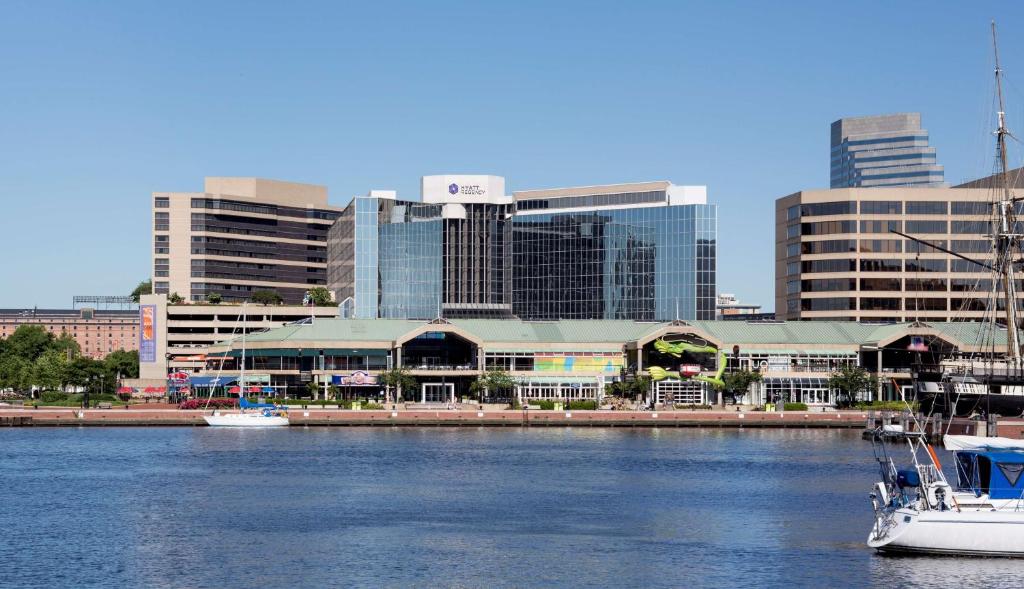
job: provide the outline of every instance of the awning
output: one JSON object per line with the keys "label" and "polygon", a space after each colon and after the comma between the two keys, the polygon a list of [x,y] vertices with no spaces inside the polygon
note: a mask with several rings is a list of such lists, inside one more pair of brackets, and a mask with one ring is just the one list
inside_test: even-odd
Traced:
{"label": "awning", "polygon": [[223,386],[237,382],[237,377],[227,376],[215,377],[217,376],[194,376],[190,378],[190,385],[194,387],[200,387]]}
{"label": "awning", "polygon": [[960,435],[945,435],[943,439],[945,449],[949,451],[962,451],[967,450],[990,451],[1008,450],[1015,451],[1024,450],[1024,440],[1018,440],[1001,437],[987,437]]}

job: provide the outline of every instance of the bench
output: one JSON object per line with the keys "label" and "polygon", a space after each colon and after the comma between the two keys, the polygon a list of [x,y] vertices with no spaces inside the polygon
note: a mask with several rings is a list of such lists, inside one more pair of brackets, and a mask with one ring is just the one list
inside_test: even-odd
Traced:
{"label": "bench", "polygon": [[108,402],[99,402],[97,406],[98,409],[112,409],[112,403]]}

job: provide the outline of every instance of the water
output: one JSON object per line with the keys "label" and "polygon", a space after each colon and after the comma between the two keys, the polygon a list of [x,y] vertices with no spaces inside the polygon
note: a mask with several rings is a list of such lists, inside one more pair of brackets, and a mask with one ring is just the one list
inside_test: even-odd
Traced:
{"label": "water", "polygon": [[867,494],[876,476],[869,445],[854,432],[802,430],[363,428],[295,428],[245,431],[198,428],[33,428],[0,430],[0,531],[0,587],[203,587],[454,586],[458,587],[591,586],[641,587],[828,586],[1008,586],[1024,582],[1024,560],[881,557],[863,546],[872,520]]}

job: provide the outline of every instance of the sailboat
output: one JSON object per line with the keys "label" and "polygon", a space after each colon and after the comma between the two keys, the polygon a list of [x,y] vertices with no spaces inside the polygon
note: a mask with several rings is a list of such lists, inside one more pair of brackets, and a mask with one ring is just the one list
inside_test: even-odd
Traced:
{"label": "sailboat", "polygon": [[204,415],[204,419],[209,426],[226,427],[280,427],[289,425],[289,420],[285,409],[272,404],[260,403],[251,403],[245,398],[246,328],[246,303],[243,302],[242,318],[241,350],[239,384],[239,412],[224,412],[217,410],[211,415]]}
{"label": "sailboat", "polygon": [[[870,496],[876,519],[867,539],[868,546],[881,552],[1024,557],[1024,441],[998,437],[944,435],[944,449],[951,451],[957,479],[948,482],[937,452],[929,442],[923,427],[915,419],[912,430],[890,425],[874,429],[872,441],[881,476]],[[1002,284],[1006,301],[1006,356],[1001,359],[990,358],[980,364],[961,364],[959,374],[949,364],[930,373],[915,373],[915,385],[940,383],[946,390],[931,393],[932,408],[952,395],[974,395],[977,403],[985,402],[990,411],[995,407],[1018,409],[1009,401],[1021,398],[1009,388],[1023,384],[1013,265],[1020,248],[1020,236],[1015,234],[1014,205],[1006,179],[1005,122],[995,23],[991,23],[1000,109],[997,135],[1003,184],[1001,197],[995,204],[997,225],[993,229],[993,250],[995,254],[991,268]],[[904,467],[898,467],[891,450],[905,446],[911,457]],[[981,392],[970,392],[969,386],[982,387]],[[997,310],[993,288],[992,310]]]}
{"label": "sailboat", "polygon": [[[1022,263],[1021,223],[1017,219],[1017,205],[1023,199],[1014,197],[1011,192],[1007,161],[1007,137],[1014,137],[1007,129],[995,22],[992,22],[992,35],[995,60],[995,76],[998,100],[998,126],[994,133],[997,139],[997,165],[998,193],[992,203],[992,260],[987,263],[898,231],[892,232],[918,243],[988,269],[992,277],[984,323],[980,345],[988,351],[977,357],[941,360],[939,365],[923,365],[919,362],[912,368],[915,396],[920,402],[922,411],[952,416],[967,416],[973,414],[1020,416],[1024,413],[1024,363],[1022,357],[1019,311],[1015,264]],[[1005,354],[996,350],[996,341],[1005,336]]]}

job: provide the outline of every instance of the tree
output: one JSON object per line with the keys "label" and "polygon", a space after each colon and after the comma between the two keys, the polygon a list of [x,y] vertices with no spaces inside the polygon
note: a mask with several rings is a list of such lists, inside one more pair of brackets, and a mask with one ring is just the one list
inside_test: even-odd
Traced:
{"label": "tree", "polygon": [[270,290],[255,290],[250,297],[251,302],[259,304],[270,305],[278,305],[282,303],[283,299],[276,291]]}
{"label": "tree", "polygon": [[751,385],[756,382],[762,382],[763,376],[758,372],[742,369],[725,374],[723,379],[725,384],[725,391],[732,395],[734,405],[736,402],[736,396],[748,392]]}
{"label": "tree", "polygon": [[486,393],[489,397],[500,396],[502,392],[507,392],[515,388],[517,384],[516,379],[504,371],[495,369],[493,370],[488,370],[474,381],[470,386],[470,391],[476,396],[478,400],[483,401],[483,395]]}
{"label": "tree", "polygon": [[69,361],[74,358],[80,355],[80,346],[71,334],[63,332],[51,343],[50,348],[64,354]]}
{"label": "tree", "polygon": [[222,303],[222,296],[216,292],[212,292],[207,295],[206,300],[211,304],[216,305]]}
{"label": "tree", "polygon": [[314,306],[334,306],[334,301],[332,300],[331,293],[327,288],[320,286],[312,288],[308,292],[309,298]]}
{"label": "tree", "polygon": [[103,363],[88,357],[77,357],[72,360],[67,367],[66,374],[66,378],[67,384],[75,387],[84,388],[89,387],[91,382],[99,380],[101,374],[105,374]]}
{"label": "tree", "polygon": [[417,383],[416,379],[403,368],[395,368],[381,373],[379,377],[379,382],[385,385],[387,389],[387,395],[390,400],[391,396],[390,390],[396,390],[396,400],[401,401],[401,395],[405,390],[414,389]]}
{"label": "tree", "polygon": [[13,355],[8,355],[0,357],[0,389],[12,389],[16,391],[28,389],[32,383],[28,381],[31,371],[31,363],[24,359]]}
{"label": "tree", "polygon": [[142,295],[152,294],[152,281],[148,279],[147,280],[140,282],[130,294],[131,300],[136,303],[139,303]]}
{"label": "tree", "polygon": [[57,390],[62,388],[67,381],[67,371],[68,361],[65,355],[56,350],[48,350],[41,355],[34,363],[34,384],[44,389],[51,390]]}
{"label": "tree", "polygon": [[176,292],[174,292],[169,296],[168,300],[170,304],[181,304],[184,302],[184,298]]}
{"label": "tree", "polygon": [[54,340],[54,336],[41,326],[36,325],[22,324],[7,339],[7,350],[8,354],[33,362],[37,359],[50,347]]}
{"label": "tree", "polygon": [[118,375],[122,378],[138,378],[139,372],[139,357],[137,351],[132,351],[118,350],[108,354],[102,361],[104,370],[107,375],[116,380]]}
{"label": "tree", "polygon": [[847,366],[833,372],[828,381],[828,388],[840,391],[840,395],[837,404],[841,406],[851,405],[860,395],[865,394],[869,395],[878,389],[878,379],[861,366]]}

